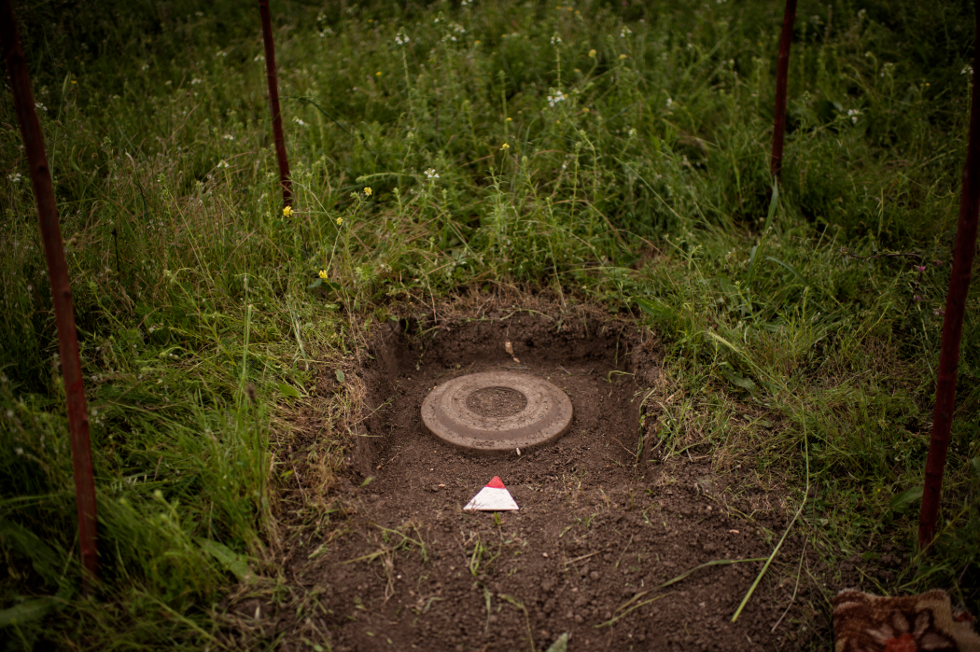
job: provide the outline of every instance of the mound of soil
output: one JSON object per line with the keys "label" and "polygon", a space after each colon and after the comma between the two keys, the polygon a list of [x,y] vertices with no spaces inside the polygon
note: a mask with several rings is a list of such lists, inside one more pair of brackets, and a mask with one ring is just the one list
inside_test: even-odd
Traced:
{"label": "mound of soil", "polygon": [[[804,646],[813,628],[799,624],[813,617],[792,596],[803,541],[791,536],[781,550],[780,562],[769,570],[736,623],[730,621],[789,520],[779,496],[756,492],[749,506],[738,476],[713,474],[710,455],[664,461],[647,459],[657,443],[641,436],[641,403],[662,370],[654,347],[632,326],[589,319],[568,322],[531,313],[496,313],[480,320],[390,324],[375,332],[360,376],[366,390],[365,419],[349,453],[350,489],[344,499],[348,512],[341,531],[308,534],[288,553],[287,573],[317,600],[291,622],[313,633],[294,649],[327,644],[334,650],[546,650],[565,632],[570,650],[707,650],[794,649]],[[440,442],[422,427],[419,407],[435,385],[467,373],[516,369],[546,379],[563,389],[572,401],[575,416],[567,434],[535,450],[492,457],[471,454]],[[493,476],[500,476],[520,506],[518,513],[467,513],[461,509]],[[504,350],[509,340],[519,364]]]}

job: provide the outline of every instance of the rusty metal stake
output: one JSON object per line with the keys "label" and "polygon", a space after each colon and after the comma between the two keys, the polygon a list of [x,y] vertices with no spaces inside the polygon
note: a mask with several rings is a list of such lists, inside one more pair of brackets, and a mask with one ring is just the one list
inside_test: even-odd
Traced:
{"label": "rusty metal stake", "polygon": [[29,164],[52,291],[59,342],[60,357],[66,396],[72,451],[81,555],[85,571],[82,577],[83,589],[87,591],[91,581],[97,578],[97,517],[89,427],[71,292],[52,183],[26,62],[19,37],[10,0],[0,0],[0,41],[11,81],[15,107]]}
{"label": "rusty metal stake", "polygon": [[975,2],[975,35],[971,116],[956,239],[943,325],[933,424],[929,451],[925,469],[924,489],[921,507],[918,540],[920,551],[925,551],[935,538],[939,504],[954,407],[957,372],[963,321],[976,246],[980,205],[980,94],[977,83],[977,71],[980,67],[980,47],[975,39],[980,37],[980,2]]}
{"label": "rusty metal stake", "polygon": [[259,5],[263,34],[270,105],[272,116],[274,139],[282,189],[284,206],[288,207],[292,205],[292,192],[288,160],[285,146],[282,126],[274,48],[268,0],[259,0]]}
{"label": "rusty metal stake", "polygon": [[786,115],[788,72],[791,42],[797,4],[797,0],[787,0],[785,10],[779,49],[776,83],[774,130],[771,157],[771,175],[781,181],[781,176]]}

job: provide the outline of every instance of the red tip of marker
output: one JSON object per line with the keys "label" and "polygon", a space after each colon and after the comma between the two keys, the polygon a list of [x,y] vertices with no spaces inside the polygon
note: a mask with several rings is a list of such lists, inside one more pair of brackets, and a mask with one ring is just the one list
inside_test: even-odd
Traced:
{"label": "red tip of marker", "polygon": [[501,489],[505,489],[504,485],[498,476],[494,476],[493,479],[485,486],[488,487]]}

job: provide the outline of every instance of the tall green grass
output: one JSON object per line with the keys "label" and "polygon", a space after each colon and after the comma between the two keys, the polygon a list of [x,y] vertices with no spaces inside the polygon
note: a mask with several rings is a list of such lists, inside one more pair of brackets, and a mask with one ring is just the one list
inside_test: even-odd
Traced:
{"label": "tall green grass", "polygon": [[[18,6],[62,218],[92,418],[99,505],[101,581],[94,597],[80,597],[71,466],[49,287],[9,92],[0,94],[3,222],[0,253],[0,524],[2,633],[17,649],[48,642],[87,648],[202,647],[217,635],[213,610],[250,561],[261,575],[278,545],[274,509],[278,470],[269,451],[271,429],[290,427],[277,416],[306,395],[321,361],[347,354],[393,299],[442,297],[462,287],[514,283],[631,313],[663,334],[668,378],[680,391],[656,433],[675,451],[694,444],[711,448],[719,459],[789,476],[802,492],[806,435],[815,490],[803,527],[827,559],[914,543],[916,506],[900,498],[921,481],[967,129],[970,3],[801,2],[791,62],[789,124],[783,184],[774,204],[768,164],[780,7],[766,2],[583,3],[273,4],[287,143],[297,196],[295,215],[283,216],[277,188],[257,12],[236,3],[175,2]],[[977,311],[970,309],[965,327],[958,403],[943,511],[945,529],[933,557],[879,584],[882,592],[944,586],[976,612],[980,607],[977,413],[980,397]]]}

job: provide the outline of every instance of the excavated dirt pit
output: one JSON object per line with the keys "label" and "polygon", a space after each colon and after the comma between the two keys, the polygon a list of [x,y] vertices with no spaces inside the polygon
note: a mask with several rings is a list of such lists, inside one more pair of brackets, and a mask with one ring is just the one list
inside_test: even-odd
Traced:
{"label": "excavated dirt pit", "polygon": [[[334,651],[399,650],[545,650],[567,631],[569,650],[710,650],[787,649],[804,648],[812,630],[800,624],[801,600],[790,600],[803,543],[792,536],[736,623],[730,620],[763,564],[759,561],[710,565],[664,587],[665,583],[705,563],[723,561],[766,558],[788,521],[781,496],[743,489],[739,476],[713,474],[710,450],[667,461],[638,458],[640,403],[662,373],[656,348],[633,327],[587,319],[570,322],[524,312],[500,312],[475,321],[392,323],[375,333],[360,377],[367,391],[365,417],[348,459],[350,467],[347,522],[328,536],[315,534],[287,557],[287,572],[316,596],[316,608],[296,620],[327,638]],[[569,395],[575,414],[567,434],[534,450],[488,456],[468,453],[439,441],[424,429],[419,411],[426,396],[437,385],[466,373],[513,370],[549,380]],[[493,476],[500,476],[521,508],[518,512],[472,513],[461,509]],[[646,417],[647,432],[654,432],[655,413]],[[648,434],[645,452],[656,444]],[[513,357],[504,349],[512,341]]]}

